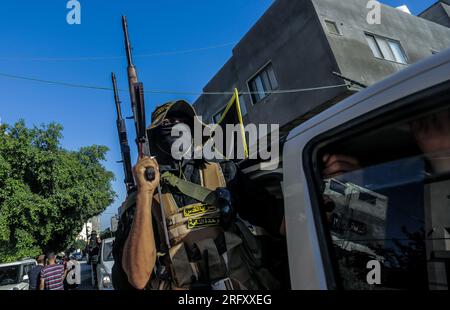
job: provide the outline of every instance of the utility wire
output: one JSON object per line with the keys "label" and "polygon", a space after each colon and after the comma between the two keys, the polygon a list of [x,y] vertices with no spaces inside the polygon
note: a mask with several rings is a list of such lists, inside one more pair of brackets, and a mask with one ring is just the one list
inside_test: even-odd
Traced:
{"label": "utility wire", "polygon": [[[5,73],[0,72],[0,76],[5,78],[25,80],[53,85],[57,85],[66,87],[77,88],[100,90],[109,91],[113,91],[114,88],[91,85],[80,84],[57,81],[48,80]],[[184,95],[199,95],[234,95],[234,91],[224,92],[200,92],[188,91],[166,90],[144,90],[145,93],[156,94]],[[315,87],[283,90],[265,91],[266,94],[283,94],[305,92],[310,91],[323,90],[337,88],[341,87],[345,87],[349,84],[337,84],[339,85],[334,85]],[[259,94],[259,92],[238,92],[241,94],[253,95],[254,94]],[[119,89],[117,90],[122,92],[126,92],[129,90]]]}
{"label": "utility wire", "polygon": [[[17,60],[24,61],[78,61],[101,60],[114,60],[127,58],[124,56],[88,56],[86,57],[34,57],[30,58],[10,57],[0,57],[0,60],[11,61]],[[135,58],[144,58],[160,56],[166,56],[199,52],[213,49],[217,49],[227,47],[235,44],[238,42],[231,42],[218,45],[205,47],[182,50],[168,51],[160,52],[145,54],[136,54],[132,56]]]}
{"label": "utility wire", "polygon": [[42,83],[62,86],[76,88],[83,88],[101,90],[105,90],[109,91],[113,88],[95,86],[76,84],[64,82],[56,81],[45,80],[36,78],[22,76],[5,73],[0,73],[0,76],[12,79],[16,79],[32,81]]}

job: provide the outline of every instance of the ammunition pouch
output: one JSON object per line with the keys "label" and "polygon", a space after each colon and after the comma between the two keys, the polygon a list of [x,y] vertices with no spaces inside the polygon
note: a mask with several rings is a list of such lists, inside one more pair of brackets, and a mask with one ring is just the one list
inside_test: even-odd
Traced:
{"label": "ammunition pouch", "polygon": [[[231,195],[225,184],[223,187],[218,187],[213,190],[203,186],[183,180],[170,173],[167,172],[162,175],[163,182],[177,189],[182,193],[199,201],[205,205],[201,206],[197,205],[192,205],[182,208],[175,217],[172,216],[168,219],[169,223],[180,222],[175,219],[179,219],[179,213],[185,217],[190,219],[185,221],[187,221],[188,230],[193,229],[199,226],[204,227],[213,226],[217,226],[218,220],[224,229],[228,229],[235,215],[232,205],[231,199]],[[209,215],[208,209],[209,210],[217,211],[213,217],[205,217],[202,215]],[[180,232],[175,234],[179,236]],[[200,216],[196,216],[198,212]]]}
{"label": "ammunition pouch", "polygon": [[244,243],[235,233],[226,231],[222,234],[226,244],[225,252],[220,251],[215,240],[211,239],[206,239],[195,243],[195,247],[200,254],[200,257],[193,258],[188,255],[184,243],[181,243],[171,248],[170,254],[173,284],[175,288],[184,289],[203,289],[201,290],[222,289],[255,290],[263,288],[271,288],[271,286],[263,287],[259,285],[260,282],[254,279],[254,272],[248,268],[250,266],[245,260],[247,250],[243,249]]}

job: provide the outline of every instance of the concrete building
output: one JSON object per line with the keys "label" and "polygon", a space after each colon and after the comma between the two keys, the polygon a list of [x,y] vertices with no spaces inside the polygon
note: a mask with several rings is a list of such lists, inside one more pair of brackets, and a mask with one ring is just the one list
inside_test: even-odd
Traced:
{"label": "concrete building", "polygon": [[88,237],[90,233],[92,230],[92,224],[88,222],[84,224],[82,229],[78,235],[76,239],[79,240],[85,241],[86,242],[88,241]]}
{"label": "concrete building", "polygon": [[[344,80],[334,75],[333,71],[363,84],[370,85],[403,68],[450,46],[450,29],[429,20],[409,14],[402,10],[385,5],[381,5],[381,24],[368,24],[367,17],[370,11],[365,0],[347,0],[343,1],[331,0],[276,0],[265,13],[233,49],[233,55],[204,88],[204,92],[229,92],[236,88],[241,92],[256,93],[241,95],[241,103],[244,109],[244,122],[259,124],[264,123],[279,124],[284,132],[296,126],[313,115],[357,91],[356,86],[345,86],[311,91],[287,93],[273,93],[273,91],[290,90],[340,85],[345,84]],[[231,96],[204,94],[193,105],[206,122],[212,122],[220,115]]]}
{"label": "concrete building", "polygon": [[117,231],[119,220],[119,216],[117,215],[113,216],[112,216],[110,220],[110,231],[113,232]]}
{"label": "concrete building", "polygon": [[76,239],[78,240],[82,240],[87,242],[92,232],[95,231],[98,233],[100,232],[100,216],[96,216],[91,218],[84,224],[82,229]]}
{"label": "concrete building", "polygon": [[437,23],[446,27],[450,27],[450,0],[440,0],[420,14],[418,15],[423,18]]}

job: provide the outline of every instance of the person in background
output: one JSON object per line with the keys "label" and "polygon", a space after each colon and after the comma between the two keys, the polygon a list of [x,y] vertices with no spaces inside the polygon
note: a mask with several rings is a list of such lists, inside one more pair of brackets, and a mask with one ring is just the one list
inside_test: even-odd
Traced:
{"label": "person in background", "polygon": [[66,263],[66,277],[64,282],[65,290],[73,290],[77,288],[81,283],[81,279],[80,266],[79,262],[71,255]]}
{"label": "person in background", "polygon": [[[450,108],[446,110],[427,115],[409,122],[410,129],[418,146],[422,152],[429,166],[430,173],[445,173],[450,171]],[[357,158],[340,154],[325,154],[322,159],[325,167],[322,173],[325,178],[330,178],[341,174],[350,172],[361,168],[360,164]]]}
{"label": "person in background", "polygon": [[66,271],[64,269],[64,265],[56,264],[56,256],[54,252],[49,252],[47,255],[48,265],[44,267],[41,271],[40,276],[40,290],[64,290],[63,282],[66,275]]}
{"label": "person in background", "polygon": [[45,259],[45,255],[39,255],[36,260],[37,260],[38,265],[33,268],[28,272],[29,282],[29,290],[39,290],[40,286],[40,273],[44,266]]}
{"label": "person in background", "polygon": [[416,120],[410,122],[410,126],[417,144],[423,153],[429,165],[429,169],[431,173],[440,174],[450,172],[450,107],[448,109],[428,115]]}
{"label": "person in background", "polygon": [[101,238],[99,237],[97,237],[94,248],[91,251],[91,262],[92,272],[94,279],[94,285],[96,288],[98,284],[97,281],[97,266],[99,258],[100,252],[101,242]]}

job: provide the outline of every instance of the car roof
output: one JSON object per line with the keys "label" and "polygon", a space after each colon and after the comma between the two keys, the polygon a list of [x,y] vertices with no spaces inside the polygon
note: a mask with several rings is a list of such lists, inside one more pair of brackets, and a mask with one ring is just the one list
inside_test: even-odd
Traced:
{"label": "car roof", "polygon": [[[401,84],[402,98],[424,89],[444,82],[449,80],[450,75],[441,73],[433,75],[433,80],[429,79],[423,79],[422,89],[418,89],[413,87],[406,87],[409,81],[421,75],[424,75],[437,68],[450,64],[450,49],[447,49],[437,54],[432,55],[408,67],[393,74],[363,90],[352,95],[303,123],[291,131],[287,139],[288,141],[308,130],[319,125],[325,121],[344,111],[355,105],[360,105],[369,104],[368,99],[388,90],[394,89]],[[389,104],[387,100],[384,104]]]}
{"label": "car roof", "polygon": [[37,261],[33,259],[23,259],[25,260],[18,261],[7,263],[0,264],[0,267],[4,267],[18,265],[26,264],[31,263],[36,263],[37,265]]}

